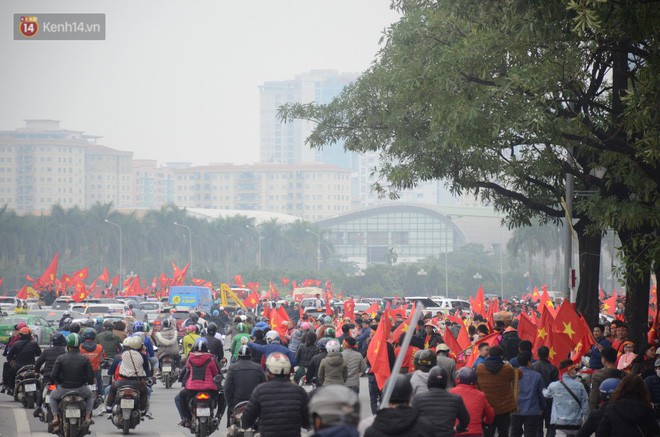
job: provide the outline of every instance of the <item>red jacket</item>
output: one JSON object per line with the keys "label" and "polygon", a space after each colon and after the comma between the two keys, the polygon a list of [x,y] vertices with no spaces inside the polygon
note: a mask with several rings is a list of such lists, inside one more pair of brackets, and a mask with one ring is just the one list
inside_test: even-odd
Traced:
{"label": "red jacket", "polygon": [[212,390],[216,392],[217,388],[213,380],[218,373],[218,368],[215,362],[214,356],[209,353],[191,352],[186,362],[186,367],[189,373],[188,379],[186,380],[185,387],[188,390],[197,390],[195,391]]}
{"label": "red jacket", "polygon": [[483,435],[482,422],[488,425],[492,423],[494,419],[494,411],[488,402],[484,393],[478,389],[475,385],[463,384],[458,384],[457,386],[450,389],[450,393],[460,395],[470,415],[470,421],[467,432],[461,433],[455,435]]}

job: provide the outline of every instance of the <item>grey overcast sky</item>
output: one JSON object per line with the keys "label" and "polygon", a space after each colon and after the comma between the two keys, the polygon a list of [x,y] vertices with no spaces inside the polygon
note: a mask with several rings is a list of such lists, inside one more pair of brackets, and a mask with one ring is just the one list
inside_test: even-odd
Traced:
{"label": "grey overcast sky", "polygon": [[[389,0],[120,0],[1,0],[0,5],[0,49],[2,64],[0,73],[0,130],[12,130],[23,125],[23,119],[43,118],[60,120],[63,128],[101,136],[100,143],[116,149],[132,151],[137,159],[157,159],[161,164],[167,161],[252,163],[259,161],[259,85],[266,81],[288,79],[313,69],[335,69],[341,72],[360,72],[368,68],[379,48],[378,42],[384,29],[399,18],[389,7]],[[106,41],[13,41],[13,13],[106,13]]]}

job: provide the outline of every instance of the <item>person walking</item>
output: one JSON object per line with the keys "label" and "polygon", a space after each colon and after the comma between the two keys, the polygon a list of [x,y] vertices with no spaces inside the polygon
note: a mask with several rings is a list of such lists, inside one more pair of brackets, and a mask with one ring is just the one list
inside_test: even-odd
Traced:
{"label": "person walking", "polygon": [[318,372],[318,381],[320,385],[340,384],[345,385],[348,378],[348,369],[345,361],[340,351],[339,343],[335,340],[331,340],[326,343],[327,356],[323,359],[321,361]]}
{"label": "person walking", "polygon": [[567,436],[572,437],[576,435],[582,424],[587,417],[589,412],[589,398],[583,384],[576,380],[576,371],[575,366],[571,360],[563,360],[560,364],[560,368],[562,375],[560,380],[552,383],[544,391],[545,396],[552,399],[551,425],[558,437]]}
{"label": "person walking", "polygon": [[500,346],[496,345],[490,348],[488,358],[481,364],[477,366],[477,382],[478,386],[484,393],[495,414],[493,424],[485,429],[484,435],[487,437],[494,437],[496,430],[500,436],[508,436],[511,420],[511,413],[517,410],[517,406],[515,393],[517,389],[519,374],[519,370],[515,369],[509,364],[503,361],[503,351]]}
{"label": "person walking", "polygon": [[493,424],[494,416],[494,412],[487,400],[484,393],[476,387],[477,379],[477,375],[474,369],[467,367],[463,367],[457,372],[456,379],[457,385],[449,391],[452,393],[461,396],[470,416],[470,421],[466,431],[457,433],[456,435],[474,437],[479,436],[483,436],[483,429],[482,424],[487,425]]}
{"label": "person walking", "polygon": [[536,371],[531,368],[532,353],[528,351],[523,351],[518,354],[517,359],[521,374],[517,400],[518,410],[511,417],[511,429],[510,433],[511,437],[520,437],[524,434],[525,437],[535,437],[542,432],[543,424],[543,413],[545,406],[545,399],[543,395],[544,382],[542,376]]}
{"label": "person walking", "polygon": [[342,355],[347,368],[347,377],[345,385],[359,395],[360,387],[360,375],[366,371],[366,362],[363,356],[357,350],[357,345],[356,340],[352,337],[346,337],[343,344],[344,348]]}
{"label": "person walking", "polygon": [[623,371],[616,369],[617,351],[612,347],[606,347],[601,350],[601,360],[604,367],[592,374],[591,385],[589,393],[589,406],[591,410],[598,409],[600,402],[600,394],[599,389],[600,383],[606,379],[611,378],[615,378],[622,379],[625,375]]}
{"label": "person walking", "polygon": [[435,366],[428,373],[428,390],[414,395],[411,405],[419,411],[420,417],[426,419],[432,424],[435,437],[453,437],[456,432],[466,432],[471,419],[468,411],[461,396],[447,391],[447,387],[449,378],[445,369]]}

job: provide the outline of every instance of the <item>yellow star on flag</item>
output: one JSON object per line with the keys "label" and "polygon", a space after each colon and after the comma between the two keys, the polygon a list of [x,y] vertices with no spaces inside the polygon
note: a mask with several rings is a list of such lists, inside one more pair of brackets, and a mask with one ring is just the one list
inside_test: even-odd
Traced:
{"label": "yellow star on flag", "polygon": [[557,354],[555,350],[554,351],[554,347],[550,347],[549,352],[549,360],[551,361],[553,360],[555,355]]}
{"label": "yellow star on flag", "polygon": [[380,346],[381,340],[379,340],[381,339],[377,340],[376,347],[374,349],[374,353],[377,354],[378,354],[378,351]]}
{"label": "yellow star on flag", "polygon": [[539,330],[538,329],[537,336],[539,338],[546,339],[547,337],[547,332],[544,327]]}
{"label": "yellow star on flag", "polygon": [[567,325],[567,323],[562,322],[564,326],[564,328],[563,333],[568,335],[571,340],[572,340],[572,337],[575,333],[575,331],[573,331],[570,321]]}
{"label": "yellow star on flag", "polygon": [[582,342],[579,342],[575,347],[573,351],[576,355],[577,354],[581,351],[582,346]]}
{"label": "yellow star on flag", "polygon": [[604,303],[603,306],[603,310],[607,310],[611,307],[606,303]]}

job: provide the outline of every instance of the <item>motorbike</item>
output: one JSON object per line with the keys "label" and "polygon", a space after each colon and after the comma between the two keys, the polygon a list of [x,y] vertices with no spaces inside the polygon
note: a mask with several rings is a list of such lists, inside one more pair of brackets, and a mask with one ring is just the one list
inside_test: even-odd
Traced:
{"label": "motorbike", "polygon": [[44,384],[44,386],[42,394],[43,400],[41,407],[41,414],[38,418],[43,422],[50,423],[53,419],[53,415],[50,406],[50,394],[56,389],[56,384],[52,383]]}
{"label": "motorbike", "polygon": [[173,357],[167,355],[162,358],[161,373],[160,377],[166,389],[171,388],[174,381],[178,380],[179,370],[176,361]]}
{"label": "motorbike", "polygon": [[79,393],[75,391],[70,391],[63,396],[59,404],[60,415],[60,422],[58,430],[52,430],[49,424],[49,432],[60,435],[62,437],[82,437],[89,433],[89,427],[83,423],[86,412],[86,406],[83,396]]}
{"label": "motorbike", "polygon": [[192,417],[190,429],[197,437],[206,437],[218,429],[219,423],[219,418],[216,417],[217,403],[210,392],[200,391],[190,400],[189,406]]}
{"label": "motorbike", "polygon": [[140,393],[136,388],[129,386],[123,386],[117,390],[117,394],[110,419],[117,428],[121,429],[123,435],[128,435],[131,429],[136,428],[139,423],[143,420],[143,413],[139,410],[140,400]]}
{"label": "motorbike", "polygon": [[229,421],[230,425],[227,429],[227,437],[257,437],[260,435],[256,430],[256,424],[251,428],[246,429],[242,427],[242,416],[246,408],[249,401],[244,401],[239,403],[235,406]]}
{"label": "motorbike", "polygon": [[100,393],[99,395],[96,384],[92,384],[88,384],[87,386],[92,393],[93,399],[94,397],[94,402],[93,409],[97,409],[104,401],[103,397]]}
{"label": "motorbike", "polygon": [[109,374],[108,371],[113,360],[111,359],[104,359],[100,364],[101,373],[103,382],[103,386],[104,388],[111,384],[112,382],[112,375]]}
{"label": "motorbike", "polygon": [[15,400],[22,403],[25,408],[33,409],[33,408],[41,390],[41,376],[35,369],[34,365],[27,365],[22,367],[17,371],[13,394]]}

